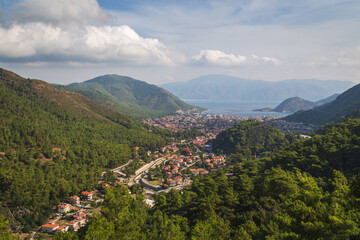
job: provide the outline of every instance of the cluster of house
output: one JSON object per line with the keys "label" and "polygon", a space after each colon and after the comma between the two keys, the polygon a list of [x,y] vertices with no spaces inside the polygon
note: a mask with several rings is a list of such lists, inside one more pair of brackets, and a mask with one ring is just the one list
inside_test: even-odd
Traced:
{"label": "cluster of house", "polygon": [[41,230],[44,232],[53,234],[54,233],[61,231],[67,231],[72,227],[74,231],[77,231],[80,227],[84,226],[87,222],[87,217],[93,215],[87,211],[78,210],[71,218],[72,220],[67,223],[67,225],[59,225],[54,222],[50,222],[41,226]]}
{"label": "cluster of house", "polygon": [[[67,225],[61,225],[57,224],[53,221],[48,223],[41,226],[41,231],[44,232],[53,234],[60,231],[68,231],[71,226],[76,232],[80,227],[85,225],[87,221],[87,216],[89,216],[92,214],[87,211],[80,209],[82,210],[78,210],[75,214],[71,216],[72,220],[67,223]],[[67,213],[74,209],[78,209],[80,206],[80,199],[86,201],[92,201],[92,199],[94,192],[81,191],[80,196],[72,196],[69,198],[67,203],[60,203],[57,208],[57,210],[58,214],[62,214]]]}
{"label": "cluster of house", "polygon": [[206,170],[202,168],[198,168],[196,169],[190,169],[191,173],[195,176],[198,176],[199,174],[202,175],[206,175],[210,173]]}
{"label": "cluster of house", "polygon": [[284,120],[278,119],[280,120],[275,120],[270,123],[270,125],[271,125],[281,130],[281,131],[286,133],[291,132],[297,132],[302,134],[306,134],[312,131],[316,128],[316,126],[311,124],[309,125],[308,125],[301,123],[292,122],[288,122]]}
{"label": "cluster of house", "polygon": [[190,172],[195,176],[201,175],[205,175],[209,174],[209,171],[214,172],[215,172],[220,168],[226,167],[225,166],[226,160],[224,156],[222,155],[220,155],[218,156],[212,153],[210,153],[206,156],[208,157],[202,161],[203,165],[204,163],[207,169],[202,168],[198,168],[190,169]]}
{"label": "cluster of house", "polygon": [[204,145],[209,141],[215,137],[209,137],[201,136],[199,138],[198,136],[195,140],[194,138],[193,142],[196,146],[197,145],[203,146]]}
{"label": "cluster of house", "polygon": [[[228,128],[238,122],[249,119],[249,117],[222,115],[201,114],[197,113],[181,113],[168,116],[161,118],[151,118],[143,121],[144,122],[157,127],[167,129],[174,132],[180,131],[188,129],[197,129],[205,133],[212,132],[217,133],[226,128]],[[263,118],[260,119],[263,120]]]}
{"label": "cluster of house", "polygon": [[167,183],[164,184],[165,187],[168,186],[172,187],[183,183],[183,177],[181,171],[184,168],[192,164],[201,158],[198,156],[184,156],[182,155],[178,157],[175,157],[169,160],[163,169],[163,171]]}
{"label": "cluster of house", "polygon": [[171,145],[167,145],[161,148],[160,147],[160,152],[163,153],[164,153],[168,150],[174,153],[178,151],[180,149],[178,148],[176,143],[172,143]]}
{"label": "cluster of house", "polygon": [[207,156],[210,157],[202,161],[204,162],[209,169],[220,168],[218,167],[223,168],[226,161],[224,156],[222,155],[216,156],[215,154],[211,153]]}

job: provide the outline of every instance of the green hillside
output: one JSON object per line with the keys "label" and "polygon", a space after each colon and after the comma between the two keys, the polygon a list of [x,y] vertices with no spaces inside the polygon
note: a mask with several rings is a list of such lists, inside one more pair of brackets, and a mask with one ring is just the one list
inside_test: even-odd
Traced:
{"label": "green hillside", "polygon": [[[105,75],[80,83],[74,83],[67,86],[76,90],[81,94],[87,97],[93,101],[102,105],[116,110],[137,119],[142,119],[157,116],[163,116],[169,114],[174,113],[178,110],[188,110],[197,108],[184,102],[172,94],[163,89],[145,82],[133,79],[129,77],[114,75]],[[203,108],[199,108],[199,110],[204,110]]]}
{"label": "green hillside", "polygon": [[41,225],[52,212],[53,206],[82,190],[92,189],[97,183],[103,169],[120,165],[135,156],[134,150],[135,146],[154,150],[165,144],[162,136],[149,133],[150,127],[125,116],[113,110],[94,103],[80,94],[58,90],[44,81],[26,79],[0,68],[0,213],[7,217],[13,230],[26,232],[35,227]]}
{"label": "green hillside", "polygon": [[[235,154],[230,156],[231,160],[237,164],[211,174],[194,178],[191,186],[180,191],[173,190],[166,194],[162,193],[155,195],[155,206],[151,208],[146,207],[142,195],[130,196],[123,188],[113,188],[107,191],[102,208],[102,215],[97,216],[90,222],[88,227],[77,233],[56,234],[55,240],[66,239],[184,239],[233,239],[240,240],[263,239],[334,239],[359,239],[360,231],[360,191],[359,160],[360,120],[351,119],[346,122],[340,123],[329,129],[322,135],[318,135],[310,139],[295,143],[269,157],[258,159],[244,159]],[[259,125],[247,123],[246,131]],[[243,133],[245,142],[250,142],[247,135]]]}
{"label": "green hillside", "polygon": [[273,127],[261,122],[253,120],[250,120],[235,124],[234,126],[223,131],[213,140],[213,150],[217,153],[226,153],[224,154],[238,153],[245,157],[249,157],[253,155],[260,155],[266,152],[274,152],[288,145],[293,141],[295,136],[283,133],[279,130]]}
{"label": "green hillside", "polygon": [[285,100],[281,103],[275,108],[274,107],[273,111],[278,112],[296,112],[300,110],[307,110],[313,108],[315,105],[315,103],[311,101],[305,100],[301,98],[297,97],[293,97],[295,98],[289,98]]}
{"label": "green hillside", "polygon": [[305,111],[300,111],[292,115],[283,118],[288,121],[295,122],[302,122],[306,124],[314,124],[319,125],[330,122],[339,120],[341,117],[345,117],[351,115],[356,114],[356,112],[360,110],[360,84],[359,84],[346,91],[340,95],[333,101],[327,104]]}

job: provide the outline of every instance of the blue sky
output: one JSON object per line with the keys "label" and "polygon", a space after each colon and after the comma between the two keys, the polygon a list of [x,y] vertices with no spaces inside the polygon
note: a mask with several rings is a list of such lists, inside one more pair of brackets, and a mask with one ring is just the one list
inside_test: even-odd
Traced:
{"label": "blue sky", "polygon": [[17,0],[0,0],[0,66],[14,71],[26,77],[37,78],[51,82],[66,83],[81,81],[104,74],[111,73],[126,75],[152,83],[162,83],[174,81],[186,81],[199,76],[209,74],[223,74],[252,79],[260,79],[272,81],[293,78],[307,78],[349,80],[360,83],[360,30],[360,0],[241,0],[237,1],[225,0],[192,1],[138,0],[124,0],[120,1],[106,0]]}

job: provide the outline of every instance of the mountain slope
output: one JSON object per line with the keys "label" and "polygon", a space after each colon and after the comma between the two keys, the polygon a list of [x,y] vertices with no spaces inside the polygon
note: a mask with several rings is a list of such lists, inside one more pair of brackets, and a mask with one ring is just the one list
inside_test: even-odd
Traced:
{"label": "mountain slope", "polygon": [[340,94],[334,94],[326,98],[320,100],[316,102],[315,101],[316,106],[320,106],[326,103],[329,103],[335,100]]}
{"label": "mountain slope", "polygon": [[283,133],[276,128],[261,122],[253,120],[248,120],[236,124],[230,128],[226,129],[218,134],[218,136],[213,141],[213,146],[214,152],[219,153],[231,154],[232,153],[240,153],[245,157],[249,157],[253,155],[260,155],[268,151],[275,151],[280,149],[290,144],[288,143],[294,140],[290,136]]}
{"label": "mountain slope", "polygon": [[313,108],[315,105],[315,103],[311,101],[308,101],[298,97],[293,97],[295,98],[289,98],[285,100],[276,107],[273,111],[278,112],[296,112],[300,110],[307,110]]}
{"label": "mountain slope", "polygon": [[316,102],[306,100],[298,97],[290,98],[286,99],[282,102],[275,108],[271,111],[280,112],[296,112],[302,110],[307,110],[311,109],[316,106],[320,106],[326,103],[332,102],[332,101],[336,99],[339,94],[335,94],[331,96],[324,99],[322,99]]}
{"label": "mountain slope", "polygon": [[188,110],[197,108],[184,102],[172,94],[163,89],[145,82],[122,76],[114,75],[105,75],[80,83],[74,83],[67,86],[76,90],[81,94],[89,98],[93,101],[105,106],[116,110],[132,117],[139,119],[156,116],[162,116],[168,114],[174,113],[178,110]]}
{"label": "mountain slope", "polygon": [[342,117],[354,114],[355,112],[360,110],[360,83],[340,95],[333,101],[329,103],[323,105],[306,111],[300,111],[292,115],[283,118],[288,121],[297,122],[302,122],[306,124],[322,124],[337,120]]}
{"label": "mountain slope", "polygon": [[281,100],[296,96],[313,101],[317,101],[330,95],[344,91],[355,85],[353,82],[337,81],[330,80],[326,81],[311,79],[296,79],[273,82],[269,82],[261,80],[254,80],[244,79],[223,75],[207,75],[185,82],[180,82],[164,84],[160,86],[166,89],[182,99],[197,99],[220,100]]}
{"label": "mountain slope", "polygon": [[82,190],[91,190],[96,186],[102,171],[106,168],[118,166],[135,156],[134,147],[139,146],[145,149],[157,149],[165,144],[163,137],[148,132],[150,127],[112,110],[92,102],[80,94],[59,90],[44,81],[26,79],[0,68],[0,213],[7,213],[7,217],[11,223],[18,223],[11,226],[13,230],[27,232],[31,229],[42,224],[53,212],[52,207],[74,194],[78,194]]}

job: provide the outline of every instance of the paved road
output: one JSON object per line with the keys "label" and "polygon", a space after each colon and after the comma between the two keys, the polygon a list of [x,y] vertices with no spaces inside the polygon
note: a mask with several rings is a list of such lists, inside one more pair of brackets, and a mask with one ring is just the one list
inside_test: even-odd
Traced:
{"label": "paved road", "polygon": [[140,178],[141,178],[143,173],[146,173],[149,169],[158,165],[159,165],[167,160],[166,157],[161,157],[147,164],[146,164],[136,171],[134,176],[131,177],[128,184],[130,186],[136,183],[137,184],[141,183],[140,182]]}
{"label": "paved road", "polygon": [[[128,159],[130,160],[125,164],[120,166],[110,170],[113,171],[113,172],[125,177],[126,177],[126,174],[122,173],[120,170],[124,168],[130,164],[133,160],[132,159]],[[106,172],[104,172],[106,171],[102,172],[101,177],[101,179]]]}
{"label": "paved road", "polygon": [[121,171],[121,170],[130,164],[132,164],[130,163],[134,160],[130,159],[127,163],[123,165],[116,168],[112,169],[113,172],[123,177],[126,177],[126,174],[122,172]]}

